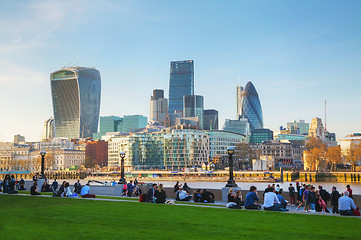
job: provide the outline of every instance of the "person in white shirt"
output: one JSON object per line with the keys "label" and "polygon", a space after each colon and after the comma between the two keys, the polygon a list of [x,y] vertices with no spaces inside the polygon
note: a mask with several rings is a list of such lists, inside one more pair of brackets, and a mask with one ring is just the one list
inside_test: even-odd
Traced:
{"label": "person in white shirt", "polygon": [[192,196],[190,195],[182,188],[179,193],[179,199],[182,201],[188,201],[190,200]]}
{"label": "person in white shirt", "polygon": [[277,196],[275,192],[275,189],[271,188],[269,192],[265,193],[264,198],[264,206],[263,204],[264,210],[273,211],[286,211],[289,209],[284,209]]}
{"label": "person in white shirt", "polygon": [[346,191],[344,192],[344,196],[339,198],[338,201],[339,208],[340,214],[341,215],[349,216],[353,216],[354,215],[352,209],[356,209],[357,208],[353,200],[349,197],[349,193],[350,192]]}

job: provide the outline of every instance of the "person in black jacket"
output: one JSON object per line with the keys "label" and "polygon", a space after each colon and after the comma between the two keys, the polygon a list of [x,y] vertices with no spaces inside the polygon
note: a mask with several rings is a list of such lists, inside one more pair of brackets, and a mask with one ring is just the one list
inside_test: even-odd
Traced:
{"label": "person in black jacket", "polygon": [[166,201],[166,197],[167,199],[166,193],[163,187],[163,184],[159,184],[159,186],[156,192],[155,191],[156,203],[165,203]]}
{"label": "person in black jacket", "polygon": [[31,195],[42,195],[38,192],[37,192],[36,188],[37,190],[37,182],[34,182],[32,188],[31,186],[30,191]]}
{"label": "person in black jacket", "polygon": [[322,199],[326,204],[327,206],[327,203],[330,199],[330,195],[325,189],[324,190],[322,186],[319,186],[319,193]]}
{"label": "person in black jacket", "polygon": [[340,197],[340,195],[338,191],[337,191],[335,186],[333,186],[331,196],[331,204],[333,208],[332,211],[334,213],[339,213],[338,206],[338,200]]}
{"label": "person in black jacket", "polygon": [[151,188],[148,191],[146,195],[146,199],[145,202],[153,202],[156,197],[156,194],[157,184],[153,184]]}
{"label": "person in black jacket", "polygon": [[202,190],[198,189],[193,193],[193,198],[194,202],[200,202],[201,200],[201,191]]}
{"label": "person in black jacket", "polygon": [[233,192],[233,188],[230,188],[229,191],[228,196],[227,194],[228,202],[235,202],[235,193]]}
{"label": "person in black jacket", "polygon": [[201,202],[208,203],[214,203],[214,194],[210,192],[205,189],[203,189],[201,196]]}

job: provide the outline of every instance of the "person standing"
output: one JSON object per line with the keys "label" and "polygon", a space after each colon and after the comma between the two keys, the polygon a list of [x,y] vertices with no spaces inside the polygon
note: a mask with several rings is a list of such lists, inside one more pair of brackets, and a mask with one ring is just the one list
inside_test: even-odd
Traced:
{"label": "person standing", "polygon": [[127,185],[127,196],[130,197],[131,197],[134,189],[134,186],[132,181],[130,181]]}
{"label": "person standing", "polygon": [[2,184],[3,184],[3,193],[9,193],[10,191],[10,175],[8,174],[6,174]]}
{"label": "person standing", "polygon": [[292,183],[290,183],[290,185],[288,189],[289,190],[289,194],[290,202],[291,206],[294,206],[295,204],[295,189],[292,185]]}
{"label": "person standing", "polygon": [[331,204],[333,208],[332,211],[332,213],[339,213],[338,208],[338,201],[340,197],[340,193],[337,191],[335,186],[332,187],[331,200]]}
{"label": "person standing", "polygon": [[56,195],[58,187],[58,183],[56,179],[55,178],[52,184],[53,195]]}
{"label": "person standing", "polygon": [[310,209],[311,212],[315,212],[316,202],[315,187],[312,186],[310,191],[308,192],[307,197],[307,205],[309,205]]}
{"label": "person standing", "polygon": [[79,194],[81,191],[82,187],[80,181],[81,180],[77,180],[77,181],[74,185],[74,192]]}
{"label": "person standing", "polygon": [[327,206],[327,202],[330,200],[330,196],[329,192],[327,192],[320,184],[319,189],[319,193],[322,199],[325,203]]}

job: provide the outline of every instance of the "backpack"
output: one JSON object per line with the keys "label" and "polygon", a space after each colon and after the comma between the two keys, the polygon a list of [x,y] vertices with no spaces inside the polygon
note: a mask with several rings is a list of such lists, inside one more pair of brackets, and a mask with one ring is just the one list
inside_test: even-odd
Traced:
{"label": "backpack", "polygon": [[139,200],[139,202],[145,202],[146,196],[146,194],[141,194]]}
{"label": "backpack", "polygon": [[325,197],[327,202],[328,201],[329,201],[331,197],[330,193],[328,192],[327,191]]}

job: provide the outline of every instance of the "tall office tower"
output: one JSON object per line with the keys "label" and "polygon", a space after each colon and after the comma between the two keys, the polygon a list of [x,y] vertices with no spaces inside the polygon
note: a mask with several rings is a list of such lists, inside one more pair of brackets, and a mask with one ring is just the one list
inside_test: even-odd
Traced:
{"label": "tall office tower", "polygon": [[203,96],[195,95],[184,95],[183,100],[184,100],[183,105],[183,117],[186,118],[194,117],[198,117],[199,127],[201,129],[203,129],[203,119],[204,107],[204,103]]}
{"label": "tall office tower", "polygon": [[183,111],[183,95],[194,95],[194,64],[193,60],[187,60],[185,61],[172,61],[170,65],[170,73],[169,96],[169,107],[168,112],[170,113],[179,112]]}
{"label": "tall office tower", "polygon": [[151,121],[155,121],[163,124],[166,117],[168,113],[168,99],[165,99],[164,96],[164,90],[159,89],[155,89],[154,91],[153,89],[153,96],[151,96],[150,107],[150,119]]}
{"label": "tall office tower", "polygon": [[55,136],[55,130],[54,119],[52,118],[50,118],[44,122],[42,137],[41,141],[44,142],[51,142]]}
{"label": "tall office tower", "polygon": [[258,94],[254,86],[251,82],[248,82],[243,90],[242,91],[242,87],[237,87],[237,105],[238,109],[237,110],[239,119],[243,117],[248,119],[250,126],[250,130],[252,131],[255,129],[262,129],[263,127],[263,118],[262,109]]}
{"label": "tall office tower", "polygon": [[55,122],[56,137],[64,137],[69,139],[91,137],[93,133],[97,132],[100,108],[101,80],[99,71],[93,68],[79,67],[72,67],[68,68],[64,68],[50,74],[54,116]]}
{"label": "tall office tower", "polygon": [[204,130],[218,130],[218,111],[213,109],[207,109],[209,110],[204,110],[203,119]]}
{"label": "tall office tower", "polygon": [[239,119],[241,115],[241,103],[243,102],[242,93],[244,88],[240,86],[237,86],[237,119]]}

